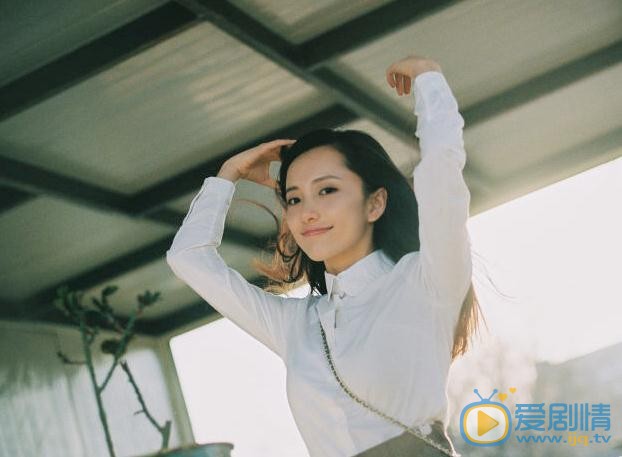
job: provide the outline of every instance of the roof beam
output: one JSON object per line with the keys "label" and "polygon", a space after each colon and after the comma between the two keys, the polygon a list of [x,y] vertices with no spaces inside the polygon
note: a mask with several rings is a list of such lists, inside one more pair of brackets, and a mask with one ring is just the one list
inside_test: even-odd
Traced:
{"label": "roof beam", "polygon": [[34,198],[32,194],[17,189],[12,186],[8,186],[0,184],[0,216],[3,212],[7,212],[13,208],[21,205]]}
{"label": "roof beam", "polygon": [[414,129],[412,116],[393,105],[384,102],[382,95],[378,93],[371,95],[372,91],[359,88],[345,77],[328,68],[322,68],[315,72],[309,71],[305,65],[305,59],[300,49],[290,43],[242,10],[227,2],[215,2],[208,0],[177,0],[182,4],[193,11],[199,18],[207,20],[229,35],[261,54],[292,74],[315,87],[361,117],[367,118],[407,142],[412,141]]}
{"label": "roof beam", "polygon": [[130,196],[98,186],[36,166],[10,158],[0,156],[0,186],[13,190],[14,197],[7,199],[5,192],[0,200],[0,206],[11,207],[17,199],[46,195],[103,212],[119,214],[134,218],[143,218],[177,228],[185,215],[167,208],[170,201],[184,196],[200,187],[205,177],[216,175],[224,161],[238,152],[275,138],[284,138],[300,136],[305,131],[319,127],[336,127],[355,120],[357,116],[337,104],[328,108],[275,130],[255,140],[238,145],[170,179]]}
{"label": "roof beam", "polygon": [[[200,300],[192,304],[187,305],[178,310],[161,317],[139,321],[141,324],[141,333],[154,336],[160,336],[164,334],[186,326],[201,320],[211,320],[223,317],[221,314],[204,300]],[[261,287],[262,279],[258,277],[249,279],[250,283]]]}
{"label": "roof beam", "polygon": [[526,104],[557,90],[618,64],[622,61],[622,39],[603,48],[597,50],[528,80],[499,94],[489,97],[462,110],[466,125],[470,127],[488,120],[522,105]]}
{"label": "roof beam", "polygon": [[[170,179],[160,190],[157,186],[125,201],[89,185],[82,187],[69,178],[56,176],[47,176],[33,167],[5,158],[0,160],[0,179],[13,174],[11,182],[22,190],[37,186],[38,189],[45,188],[45,192],[73,200],[86,200],[87,204],[109,210],[120,210],[134,216],[140,207],[148,217],[160,221],[164,219],[172,225],[177,225],[182,215],[163,209],[161,203],[180,196],[178,193],[185,192],[184,186],[189,186],[192,181],[188,176],[204,177],[208,168],[213,170],[214,163],[204,164],[178,177]],[[466,124],[470,126],[522,104],[527,103],[557,88],[562,87],[620,62],[622,55],[622,43],[618,42],[610,46],[537,77],[500,95],[491,97],[463,111]],[[353,120],[357,116],[338,107],[333,107],[332,117],[345,123],[348,116]],[[290,136],[284,129],[265,136],[269,138]],[[307,124],[303,121],[291,126],[292,130],[301,129]],[[249,144],[225,153],[225,157],[243,149]],[[316,122],[324,117],[320,115],[310,122]],[[74,193],[77,188],[80,195],[76,197]],[[138,253],[137,258],[145,258]],[[84,194],[91,197],[84,199]]]}
{"label": "roof beam", "polygon": [[[0,304],[0,319],[17,322],[40,322],[52,324],[66,325],[78,329],[78,325],[67,317],[50,302],[48,305],[50,309],[44,317],[32,318],[29,313],[29,309],[22,304],[10,303],[3,301]],[[136,334],[142,335],[157,336],[163,332],[160,330],[166,326],[166,322],[158,322],[154,326],[152,322],[146,325],[144,324],[151,321],[138,319],[134,325]],[[101,327],[106,330],[114,331],[113,327],[106,322],[97,322]],[[127,325],[129,319],[124,317],[118,317],[119,320],[123,326]]]}
{"label": "roof beam", "polygon": [[[27,315],[32,319],[43,318],[53,312],[50,305],[56,296],[57,287],[65,285],[74,290],[87,290],[109,281],[113,281],[118,277],[136,270],[150,263],[162,260],[172,243],[174,235],[170,235],[147,245],[138,248],[131,252],[119,256],[78,275],[64,280],[60,283],[36,293],[20,304],[21,308],[28,309]],[[227,227],[225,241],[244,246],[251,246],[256,249],[265,248],[268,239],[255,237],[239,230]]]}
{"label": "roof beam", "polygon": [[366,13],[332,29],[310,39],[298,46],[297,52],[301,57],[303,65],[306,69],[314,72],[331,61],[337,59],[387,35],[423,19],[428,15],[436,13],[458,2],[445,0],[437,0],[432,2],[428,0],[396,0]]}
{"label": "roof beam", "polygon": [[164,40],[195,23],[196,16],[175,2],[169,2],[155,9],[141,17],[79,48],[0,88],[0,121],[12,116],[55,95],[108,68]]}
{"label": "roof beam", "polygon": [[102,188],[68,176],[63,175],[23,162],[10,158],[0,156],[0,183],[13,188],[25,194],[29,194],[33,196],[45,195],[57,198],[72,203],[105,212],[119,213],[130,216],[126,202],[128,198],[119,193]]}
{"label": "roof beam", "polygon": [[216,175],[224,161],[240,152],[253,147],[261,143],[271,141],[277,138],[296,138],[311,130],[322,127],[338,127],[358,119],[357,115],[338,105],[334,105],[304,118],[297,120],[286,126],[272,131],[267,134],[244,143],[239,144],[225,151],[218,151],[218,156],[208,160],[190,169],[158,183],[134,195],[129,204],[135,214],[148,213],[161,210],[161,208],[171,201],[179,198],[196,188],[196,184],[202,181],[205,177]]}
{"label": "roof beam", "polygon": [[538,190],[559,181],[569,178],[592,168],[622,157],[622,126],[567,148],[540,161],[531,163],[523,168],[515,171],[510,175],[500,178],[494,188],[494,192],[475,203],[474,208],[475,212],[482,212],[501,204]]}
{"label": "roof beam", "polygon": [[[136,320],[134,327],[137,334],[157,337],[200,320],[217,318],[223,316],[203,299],[199,300],[178,310],[157,318],[141,319]],[[40,322],[72,326],[77,328],[77,324],[68,318],[50,302],[46,307],[46,312],[33,317],[29,311],[23,304],[0,302],[0,319],[19,322]],[[250,278],[249,282],[260,287],[263,281],[260,277]],[[105,322],[98,322],[102,328],[113,331],[112,326]],[[125,327],[129,318],[119,316],[119,320]]]}
{"label": "roof beam", "polygon": [[[372,12],[298,46],[293,46],[232,5],[222,2],[209,2],[205,0],[181,0],[177,2],[196,13],[189,13],[179,6],[177,19],[166,22],[165,14],[159,18],[165,21],[166,27],[140,25],[141,33],[151,33],[151,39],[135,40],[136,36],[122,28],[0,89],[0,121],[89,77],[195,23],[197,17],[208,20],[294,74],[334,97],[354,119],[359,116],[367,117],[402,139],[412,140],[412,117],[403,112],[386,106],[379,95],[372,96],[325,66],[328,61],[353,50],[357,47],[394,30],[395,24],[376,28],[377,20],[372,21]],[[620,42],[584,58],[573,62],[463,110],[467,127],[483,121],[603,69],[620,61]],[[213,173],[204,173],[215,168],[215,162],[203,165],[133,196],[121,198],[113,193],[107,194],[94,186],[78,188],[78,194],[83,190],[90,199],[68,194],[69,188],[63,184],[51,187],[69,199],[110,211],[120,211],[127,215],[147,217],[173,225],[179,225],[179,214],[162,207],[162,203],[181,196],[196,186],[191,183]],[[374,13],[408,3],[414,4],[401,26],[425,16],[436,10],[417,9],[422,2],[398,0],[375,11]],[[340,43],[322,50],[322,46],[336,30],[341,30]],[[113,270],[114,260],[100,267],[103,280]],[[17,188],[23,189],[34,184],[26,176]],[[148,262],[149,252],[134,254]],[[225,153],[221,157],[244,149],[246,144]],[[352,38],[342,41],[348,26]],[[91,273],[87,272],[82,279],[88,283]],[[280,133],[268,137],[284,137],[289,135]],[[182,182],[186,189],[174,187]],[[164,6],[175,9],[173,2]],[[119,46],[110,54],[107,49]],[[76,283],[80,284],[80,278],[73,278]],[[135,21],[145,20],[148,15]],[[365,32],[366,22],[370,28]],[[23,94],[11,95],[13,91]],[[100,53],[96,46],[102,46]]]}
{"label": "roof beam", "polygon": [[[143,331],[151,335],[158,336],[168,333],[197,321],[207,319],[212,320],[215,318],[223,317],[219,312],[202,299],[194,303],[160,317],[142,321]],[[258,275],[248,279],[248,282],[263,289],[269,282],[265,276]]]}
{"label": "roof beam", "polygon": [[[90,208],[136,218],[143,218],[178,228],[186,215],[166,208],[165,204],[194,190],[208,176],[215,175],[226,158],[245,148],[255,146],[253,142],[235,148],[180,175],[171,182],[161,184],[162,190],[153,190],[142,192],[134,196],[127,196],[62,175],[11,159],[0,157],[0,182],[18,189],[21,195],[48,195]],[[23,303],[16,305],[21,309],[29,309],[28,315],[33,319],[53,318],[55,311],[48,306],[56,296],[56,289],[65,284],[75,290],[83,290],[91,288],[162,258],[163,254],[171,245],[173,236],[166,236],[160,240],[120,256],[79,275],[61,282],[32,296]],[[320,112],[272,132],[256,141],[260,142],[279,137],[298,136],[308,128],[315,128],[320,125],[336,127],[357,118],[351,112],[338,106],[332,106]],[[251,235],[243,231],[228,227],[223,240],[240,246],[261,249],[266,246],[268,239]]]}

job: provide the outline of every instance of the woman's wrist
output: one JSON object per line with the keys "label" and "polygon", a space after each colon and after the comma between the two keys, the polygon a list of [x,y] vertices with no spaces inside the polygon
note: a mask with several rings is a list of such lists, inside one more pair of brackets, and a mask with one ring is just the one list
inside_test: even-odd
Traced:
{"label": "woman's wrist", "polygon": [[217,176],[228,180],[234,183],[239,180],[241,176],[237,168],[233,167],[229,165],[225,162],[221,167],[217,175]]}
{"label": "woman's wrist", "polygon": [[420,75],[421,74],[431,71],[442,72],[441,66],[433,62],[424,65],[416,69],[414,73],[413,79]]}

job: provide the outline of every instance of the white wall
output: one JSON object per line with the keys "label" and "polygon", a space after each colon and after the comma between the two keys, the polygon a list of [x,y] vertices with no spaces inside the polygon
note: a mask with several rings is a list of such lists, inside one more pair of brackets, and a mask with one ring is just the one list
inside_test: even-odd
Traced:
{"label": "white wall", "polygon": [[[58,457],[109,456],[87,368],[82,365],[67,365],[62,363],[55,353],[60,350],[73,360],[84,360],[80,334],[77,328],[42,324],[0,321],[0,455],[16,457],[47,456]],[[171,418],[173,425],[169,447],[192,442],[192,434],[167,344],[164,339],[137,337],[130,343],[130,352],[125,357],[147,404],[148,409],[159,423]],[[144,415],[133,415],[141,408],[124,371],[118,367],[103,394],[110,429],[117,457],[134,456],[158,450],[160,446],[160,436]],[[98,380],[101,384],[113,357],[99,353],[99,343],[114,334],[99,335],[93,346],[94,358]]]}

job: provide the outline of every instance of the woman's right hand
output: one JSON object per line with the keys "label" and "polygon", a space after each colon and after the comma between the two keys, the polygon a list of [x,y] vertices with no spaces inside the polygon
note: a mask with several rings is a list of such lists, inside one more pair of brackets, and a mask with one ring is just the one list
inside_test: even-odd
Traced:
{"label": "woman's right hand", "polygon": [[220,170],[217,176],[230,180],[234,182],[240,179],[245,179],[274,189],[277,184],[275,180],[270,177],[269,172],[270,161],[280,161],[280,149],[284,146],[289,146],[297,141],[290,139],[278,139],[266,143],[262,143],[252,148],[239,153],[225,161]]}

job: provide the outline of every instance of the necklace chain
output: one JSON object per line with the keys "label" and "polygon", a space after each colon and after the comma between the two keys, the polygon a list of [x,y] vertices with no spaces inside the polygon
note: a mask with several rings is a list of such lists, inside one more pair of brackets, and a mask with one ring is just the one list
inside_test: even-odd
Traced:
{"label": "necklace chain", "polygon": [[416,436],[435,448],[441,451],[445,454],[451,457],[459,457],[459,455],[452,451],[428,438],[420,432],[409,427],[397,420],[383,413],[355,395],[349,390],[338,375],[334,366],[323,327],[320,320],[320,328],[323,341],[325,354],[327,358],[332,372],[340,385],[348,394],[352,398],[358,403],[391,422],[402,427],[408,432]]}

